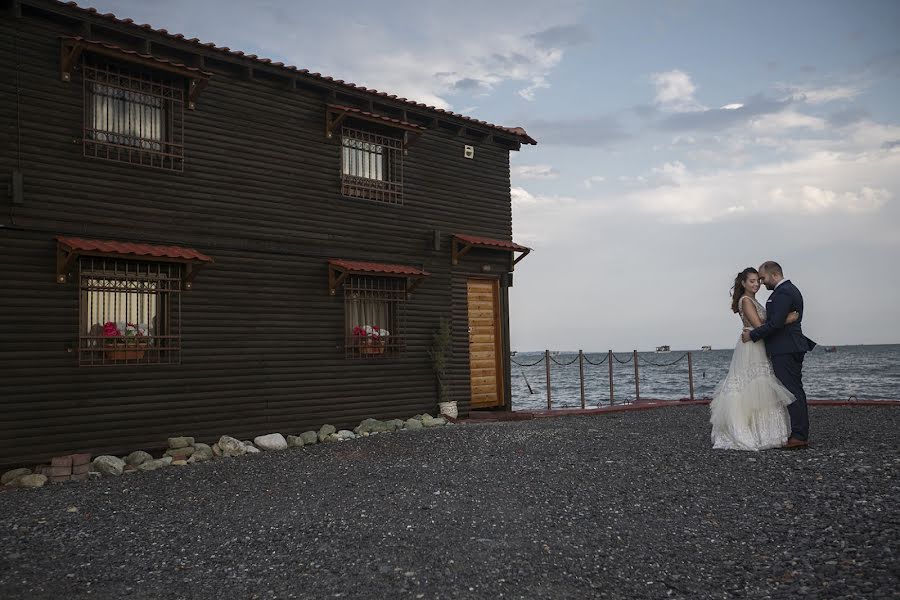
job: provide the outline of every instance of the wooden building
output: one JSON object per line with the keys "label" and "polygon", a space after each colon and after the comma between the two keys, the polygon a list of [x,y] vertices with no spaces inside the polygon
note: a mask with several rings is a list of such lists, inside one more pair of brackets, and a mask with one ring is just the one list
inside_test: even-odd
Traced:
{"label": "wooden building", "polygon": [[428,350],[442,317],[452,322],[449,388],[463,415],[476,408],[510,409],[508,294],[514,264],[529,250],[512,242],[509,153],[535,141],[522,129],[502,127],[264,59],[53,0],[0,0],[0,455],[0,466],[27,464],[72,451],[106,453],[159,446],[171,434],[193,435],[206,442],[226,433],[243,438],[274,431],[295,433],[327,423],[350,427],[365,418],[399,418],[437,410],[437,390]]}

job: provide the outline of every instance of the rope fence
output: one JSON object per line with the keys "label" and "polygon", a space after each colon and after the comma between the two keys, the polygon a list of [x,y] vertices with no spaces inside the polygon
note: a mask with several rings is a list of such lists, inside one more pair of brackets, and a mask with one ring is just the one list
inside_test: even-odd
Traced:
{"label": "rope fence", "polygon": [[[595,362],[589,359],[582,350],[578,350],[578,355],[568,362],[559,362],[549,350],[545,350],[542,356],[534,362],[528,363],[520,363],[510,356],[511,363],[522,368],[528,368],[537,366],[543,363],[545,367],[547,402],[547,410],[552,409],[551,374],[551,363],[564,368],[578,363],[579,367],[580,399],[582,409],[586,408],[584,363],[595,366],[608,365],[609,389],[609,402],[611,406],[615,404],[614,373],[614,362],[623,365],[634,363],[635,402],[640,400],[640,361],[637,350],[632,351],[626,359],[622,359],[611,350],[607,352],[603,359]],[[666,362],[657,362],[646,358],[642,358],[644,365],[663,368],[674,366],[686,359],[688,368],[688,386],[690,400],[694,400],[693,363],[692,352],[688,351],[672,361]],[[534,393],[523,370],[522,374],[530,393]]]}

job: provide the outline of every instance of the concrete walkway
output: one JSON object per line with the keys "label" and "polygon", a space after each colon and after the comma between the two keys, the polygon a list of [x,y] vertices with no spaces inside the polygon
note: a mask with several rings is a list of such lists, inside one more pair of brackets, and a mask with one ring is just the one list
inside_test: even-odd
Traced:
{"label": "concrete walkway", "polygon": [[812,407],[812,448],[789,452],[740,453],[710,450],[706,406],[681,407],[509,422],[465,424],[431,430],[400,433],[132,475],[0,494],[0,598],[257,598],[692,598],[890,598],[900,586],[896,566],[900,560],[900,410],[896,407]]}

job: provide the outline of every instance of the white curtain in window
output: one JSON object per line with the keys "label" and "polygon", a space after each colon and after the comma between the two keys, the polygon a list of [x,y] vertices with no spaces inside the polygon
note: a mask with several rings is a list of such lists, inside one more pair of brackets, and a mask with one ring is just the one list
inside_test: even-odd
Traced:
{"label": "white curtain in window", "polygon": [[343,137],[342,143],[343,147],[342,162],[344,175],[384,181],[384,148],[380,145],[347,137]]}
{"label": "white curtain in window", "polygon": [[162,147],[163,135],[163,104],[160,98],[102,84],[93,84],[93,101],[92,124],[95,140],[159,151]]}

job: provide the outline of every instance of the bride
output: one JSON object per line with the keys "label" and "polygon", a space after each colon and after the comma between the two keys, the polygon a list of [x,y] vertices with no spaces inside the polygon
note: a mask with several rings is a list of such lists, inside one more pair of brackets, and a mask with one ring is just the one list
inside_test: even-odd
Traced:
{"label": "bride", "polygon": [[[739,336],[727,375],[717,386],[710,405],[712,430],[711,438],[714,449],[759,450],[781,447],[790,435],[790,418],[786,407],[796,399],[776,378],[763,343],[743,343]],[[741,316],[744,331],[758,327],[767,320],[765,308],[756,300],[755,296],[760,287],[759,273],[752,266],[739,273],[735,279],[731,310]],[[786,322],[791,323],[798,319],[799,313],[791,313]]]}

